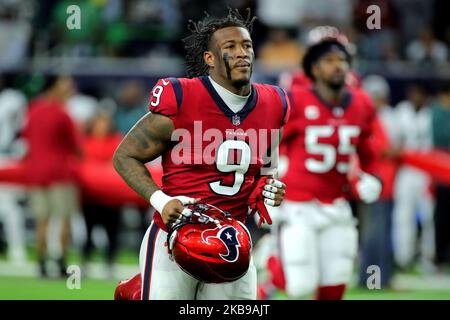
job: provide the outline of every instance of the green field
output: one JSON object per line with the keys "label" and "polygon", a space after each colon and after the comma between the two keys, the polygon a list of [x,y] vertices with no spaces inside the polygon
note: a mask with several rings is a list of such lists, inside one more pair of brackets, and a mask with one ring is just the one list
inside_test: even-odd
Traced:
{"label": "green field", "polygon": [[[0,276],[0,300],[14,300],[19,299],[42,300],[112,300],[117,281],[113,280],[95,280],[91,279],[81,280],[81,289],[67,289],[65,280],[47,280],[24,277],[10,277]],[[363,299],[368,300],[376,299],[387,300],[403,300],[407,299],[420,300],[450,300],[450,288],[446,289],[436,289],[432,290],[428,289],[402,290],[366,290],[353,288],[348,290],[345,299],[354,300],[359,300]],[[282,294],[276,298],[283,299]]]}
{"label": "green field", "polygon": [[[35,262],[35,250],[31,248],[27,248],[28,262],[26,267],[16,268],[16,274],[12,275],[14,266],[8,264],[4,255],[0,254],[0,270],[3,274],[0,273],[0,300],[14,300],[19,299],[42,300],[112,300],[116,286],[119,280],[96,278],[81,279],[80,285],[80,289],[68,289],[66,283],[66,279],[50,278],[44,279],[33,276],[29,273],[37,273],[37,267]],[[138,259],[136,252],[129,250],[120,250],[116,260],[118,265],[124,267],[136,267]],[[97,251],[93,251],[91,262],[100,266],[100,270],[106,271],[104,263],[104,256]],[[80,261],[80,255],[77,251],[73,250],[69,253],[68,264],[78,265]],[[104,278],[109,277],[105,273]],[[126,278],[124,275],[119,278]],[[97,278],[99,272],[97,270]]]}
{"label": "green field", "polygon": [[433,289],[397,290],[376,290],[354,289],[350,289],[346,295],[345,299],[352,300],[450,300],[450,288],[446,290],[438,289],[431,290]]}
{"label": "green field", "polygon": [[[18,299],[41,300],[113,300],[114,291],[119,279],[127,278],[124,274],[134,275],[138,259],[137,253],[132,250],[120,250],[117,257],[118,272],[115,279],[108,279],[104,271],[104,258],[98,251],[94,251],[92,261],[97,267],[97,272],[92,273],[90,278],[81,278],[80,289],[67,289],[66,279],[41,279],[33,275],[36,271],[34,248],[28,248],[28,267],[22,270],[8,264],[4,255],[0,253],[0,300],[14,300]],[[397,290],[371,290],[356,288],[351,288],[346,291],[345,299],[354,300],[450,300],[450,268],[442,275],[422,275],[416,270],[410,270],[407,274],[397,275]],[[80,254],[74,249],[69,256],[68,263],[76,265],[80,260]],[[274,299],[286,299],[282,293],[275,295]]]}
{"label": "green field", "polygon": [[112,300],[117,281],[107,280],[95,280],[91,279],[81,280],[81,284],[80,289],[68,289],[65,280],[55,279],[42,279],[22,277],[6,277],[2,276],[0,279],[0,300],[15,300],[19,299],[42,300]]}

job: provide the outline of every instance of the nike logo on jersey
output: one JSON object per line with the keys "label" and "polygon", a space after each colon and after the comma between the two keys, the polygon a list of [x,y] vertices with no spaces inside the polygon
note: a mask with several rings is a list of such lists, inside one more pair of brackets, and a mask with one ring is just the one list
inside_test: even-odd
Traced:
{"label": "nike logo on jersey", "polygon": [[168,81],[164,79],[162,79],[163,85],[166,86],[169,84],[169,81]]}

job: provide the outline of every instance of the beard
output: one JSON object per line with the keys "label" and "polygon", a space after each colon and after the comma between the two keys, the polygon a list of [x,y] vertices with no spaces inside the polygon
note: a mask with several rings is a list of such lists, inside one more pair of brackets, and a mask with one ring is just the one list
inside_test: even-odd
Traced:
{"label": "beard", "polygon": [[343,88],[345,84],[345,80],[340,80],[336,81],[326,81],[326,85],[331,89],[334,91],[338,91],[342,89]]}
{"label": "beard", "polygon": [[233,87],[237,88],[241,88],[248,85],[250,82],[251,77],[252,73],[253,65],[251,65],[250,68],[250,70],[248,78],[235,79],[231,79],[231,83]]}
{"label": "beard", "polygon": [[250,82],[250,80],[248,79],[240,79],[238,80],[232,80],[232,86],[236,88],[241,88],[249,84]]}
{"label": "beard", "polygon": [[232,70],[229,63],[229,58],[228,54],[224,53],[223,58],[224,63],[228,80],[230,80],[233,87],[240,89],[241,88],[249,84],[250,83],[251,73],[252,75],[253,64],[251,64],[250,69],[250,73],[248,79],[233,79],[231,73]]}

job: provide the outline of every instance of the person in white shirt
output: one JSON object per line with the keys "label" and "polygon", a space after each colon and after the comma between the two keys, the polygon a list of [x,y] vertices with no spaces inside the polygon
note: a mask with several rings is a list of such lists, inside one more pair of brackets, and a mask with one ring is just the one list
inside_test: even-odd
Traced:
{"label": "person in white shirt", "polygon": [[[433,215],[434,201],[430,191],[431,178],[426,172],[408,165],[402,165],[398,171],[394,185],[393,237],[394,253],[394,258],[397,265],[402,268],[409,268],[414,261],[418,231],[417,220],[419,219],[422,228],[420,250],[423,271],[431,271],[433,266],[434,250],[434,234]],[[428,97],[425,87],[414,85],[409,88],[407,95],[407,100],[401,102],[397,105],[394,115],[395,120],[394,145],[398,148],[409,151],[426,151],[432,148],[431,110],[427,104]]]}
{"label": "person in white shirt", "polygon": [[[27,104],[26,98],[21,92],[11,89],[4,89],[0,94],[0,166],[7,166],[13,161],[23,156],[25,147],[21,140],[17,139],[17,135],[22,127]],[[15,185],[4,183],[0,183],[0,219],[2,220],[8,247],[8,258],[10,262],[17,264],[25,263],[26,259],[25,239],[23,211],[19,203],[20,198],[24,196],[24,190]]]}
{"label": "person in white shirt", "polygon": [[445,43],[436,39],[431,29],[427,28],[422,30],[418,38],[414,40],[409,43],[406,49],[406,55],[409,60],[418,63],[428,62],[437,63],[445,63],[448,58],[448,51],[447,47]]}

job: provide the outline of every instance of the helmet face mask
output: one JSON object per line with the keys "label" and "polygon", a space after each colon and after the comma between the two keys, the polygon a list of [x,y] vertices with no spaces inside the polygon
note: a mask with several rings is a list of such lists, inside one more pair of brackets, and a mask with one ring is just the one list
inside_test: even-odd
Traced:
{"label": "helmet face mask", "polygon": [[191,210],[192,215],[173,227],[169,232],[168,237],[169,250],[172,257],[182,270],[200,281],[207,283],[223,283],[237,280],[246,274],[249,266],[252,247],[250,234],[242,223],[230,217],[230,215],[213,206],[205,204],[195,204],[187,207]]}

